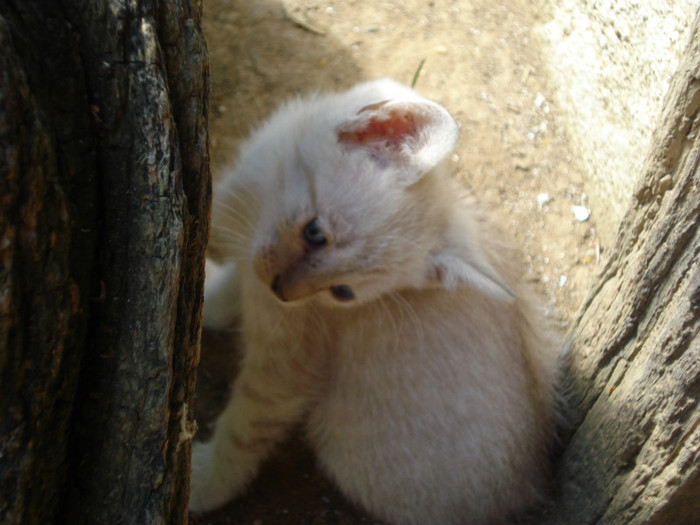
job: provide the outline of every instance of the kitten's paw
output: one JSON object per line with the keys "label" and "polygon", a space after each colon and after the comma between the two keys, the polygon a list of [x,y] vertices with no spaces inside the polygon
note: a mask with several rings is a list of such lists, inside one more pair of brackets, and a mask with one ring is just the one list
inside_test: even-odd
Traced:
{"label": "kitten's paw", "polygon": [[199,442],[193,443],[191,464],[190,495],[189,510],[195,512],[204,512],[220,507],[242,492],[257,470],[257,460],[255,456],[237,454],[225,446],[217,446],[215,441],[205,443]]}
{"label": "kitten's paw", "polygon": [[203,326],[207,328],[220,329],[230,328],[236,318],[240,313],[240,306],[238,302],[239,292],[237,286],[236,273],[236,264],[233,262],[225,264],[218,264],[207,258],[206,263],[206,278],[205,282],[202,321]]}
{"label": "kitten's paw", "polygon": [[189,510],[193,512],[204,512],[219,507],[228,501],[233,495],[233,491],[225,478],[225,471],[217,461],[213,443],[194,442],[192,450]]}

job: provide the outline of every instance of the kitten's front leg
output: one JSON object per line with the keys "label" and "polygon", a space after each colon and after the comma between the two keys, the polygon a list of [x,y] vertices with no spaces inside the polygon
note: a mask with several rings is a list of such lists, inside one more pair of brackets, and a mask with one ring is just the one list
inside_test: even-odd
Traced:
{"label": "kitten's front leg", "polygon": [[271,367],[262,367],[244,362],[243,367],[234,385],[233,394],[226,408],[217,421],[212,440],[206,443],[197,442],[193,443],[190,503],[190,510],[195,512],[210,510],[222,505],[241,492],[256,473],[260,462],[268,455],[274,445],[283,438],[287,429],[302,415],[308,400],[296,383],[280,377],[270,377]]}

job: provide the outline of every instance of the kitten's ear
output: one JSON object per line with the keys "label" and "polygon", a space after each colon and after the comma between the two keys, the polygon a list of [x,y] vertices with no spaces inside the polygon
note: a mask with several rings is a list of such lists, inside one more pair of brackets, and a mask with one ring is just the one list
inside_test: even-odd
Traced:
{"label": "kitten's ear", "polygon": [[448,155],[454,147],[458,134],[456,122],[444,108],[428,100],[419,99],[414,101],[384,101],[364,107],[354,119],[341,125],[336,129],[339,142],[348,148],[366,151],[382,168],[391,167],[400,168],[402,181],[407,185],[417,182],[420,176],[434,167]]}
{"label": "kitten's ear", "polygon": [[468,285],[493,298],[510,302],[517,296],[488,262],[469,258],[445,252],[446,253],[431,254],[431,264],[428,274],[428,284],[450,289],[460,285]]}

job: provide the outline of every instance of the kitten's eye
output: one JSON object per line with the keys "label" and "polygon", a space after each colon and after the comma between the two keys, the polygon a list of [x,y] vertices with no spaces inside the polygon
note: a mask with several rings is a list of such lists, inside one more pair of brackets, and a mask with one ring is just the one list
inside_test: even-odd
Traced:
{"label": "kitten's eye", "polygon": [[354,293],[350,287],[346,285],[337,285],[331,287],[330,290],[334,298],[340,301],[344,301],[344,302],[352,300],[355,298]]}
{"label": "kitten's eye", "polygon": [[302,233],[304,238],[307,243],[313,246],[319,247],[324,246],[327,242],[327,238],[319,223],[317,216],[307,223],[304,228]]}

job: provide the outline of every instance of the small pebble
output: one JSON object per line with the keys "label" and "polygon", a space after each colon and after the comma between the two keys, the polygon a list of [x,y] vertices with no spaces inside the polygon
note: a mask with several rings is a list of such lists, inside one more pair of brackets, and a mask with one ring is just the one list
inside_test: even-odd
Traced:
{"label": "small pebble", "polygon": [[576,220],[579,222],[586,222],[589,218],[591,213],[589,209],[584,206],[572,206],[572,211]]}
{"label": "small pebble", "polygon": [[552,200],[548,194],[546,193],[539,193],[536,198],[537,204],[539,209],[541,209]]}
{"label": "small pebble", "polygon": [[535,106],[539,109],[543,109],[542,108],[546,102],[545,98],[542,94],[538,94],[535,99],[534,102]]}

